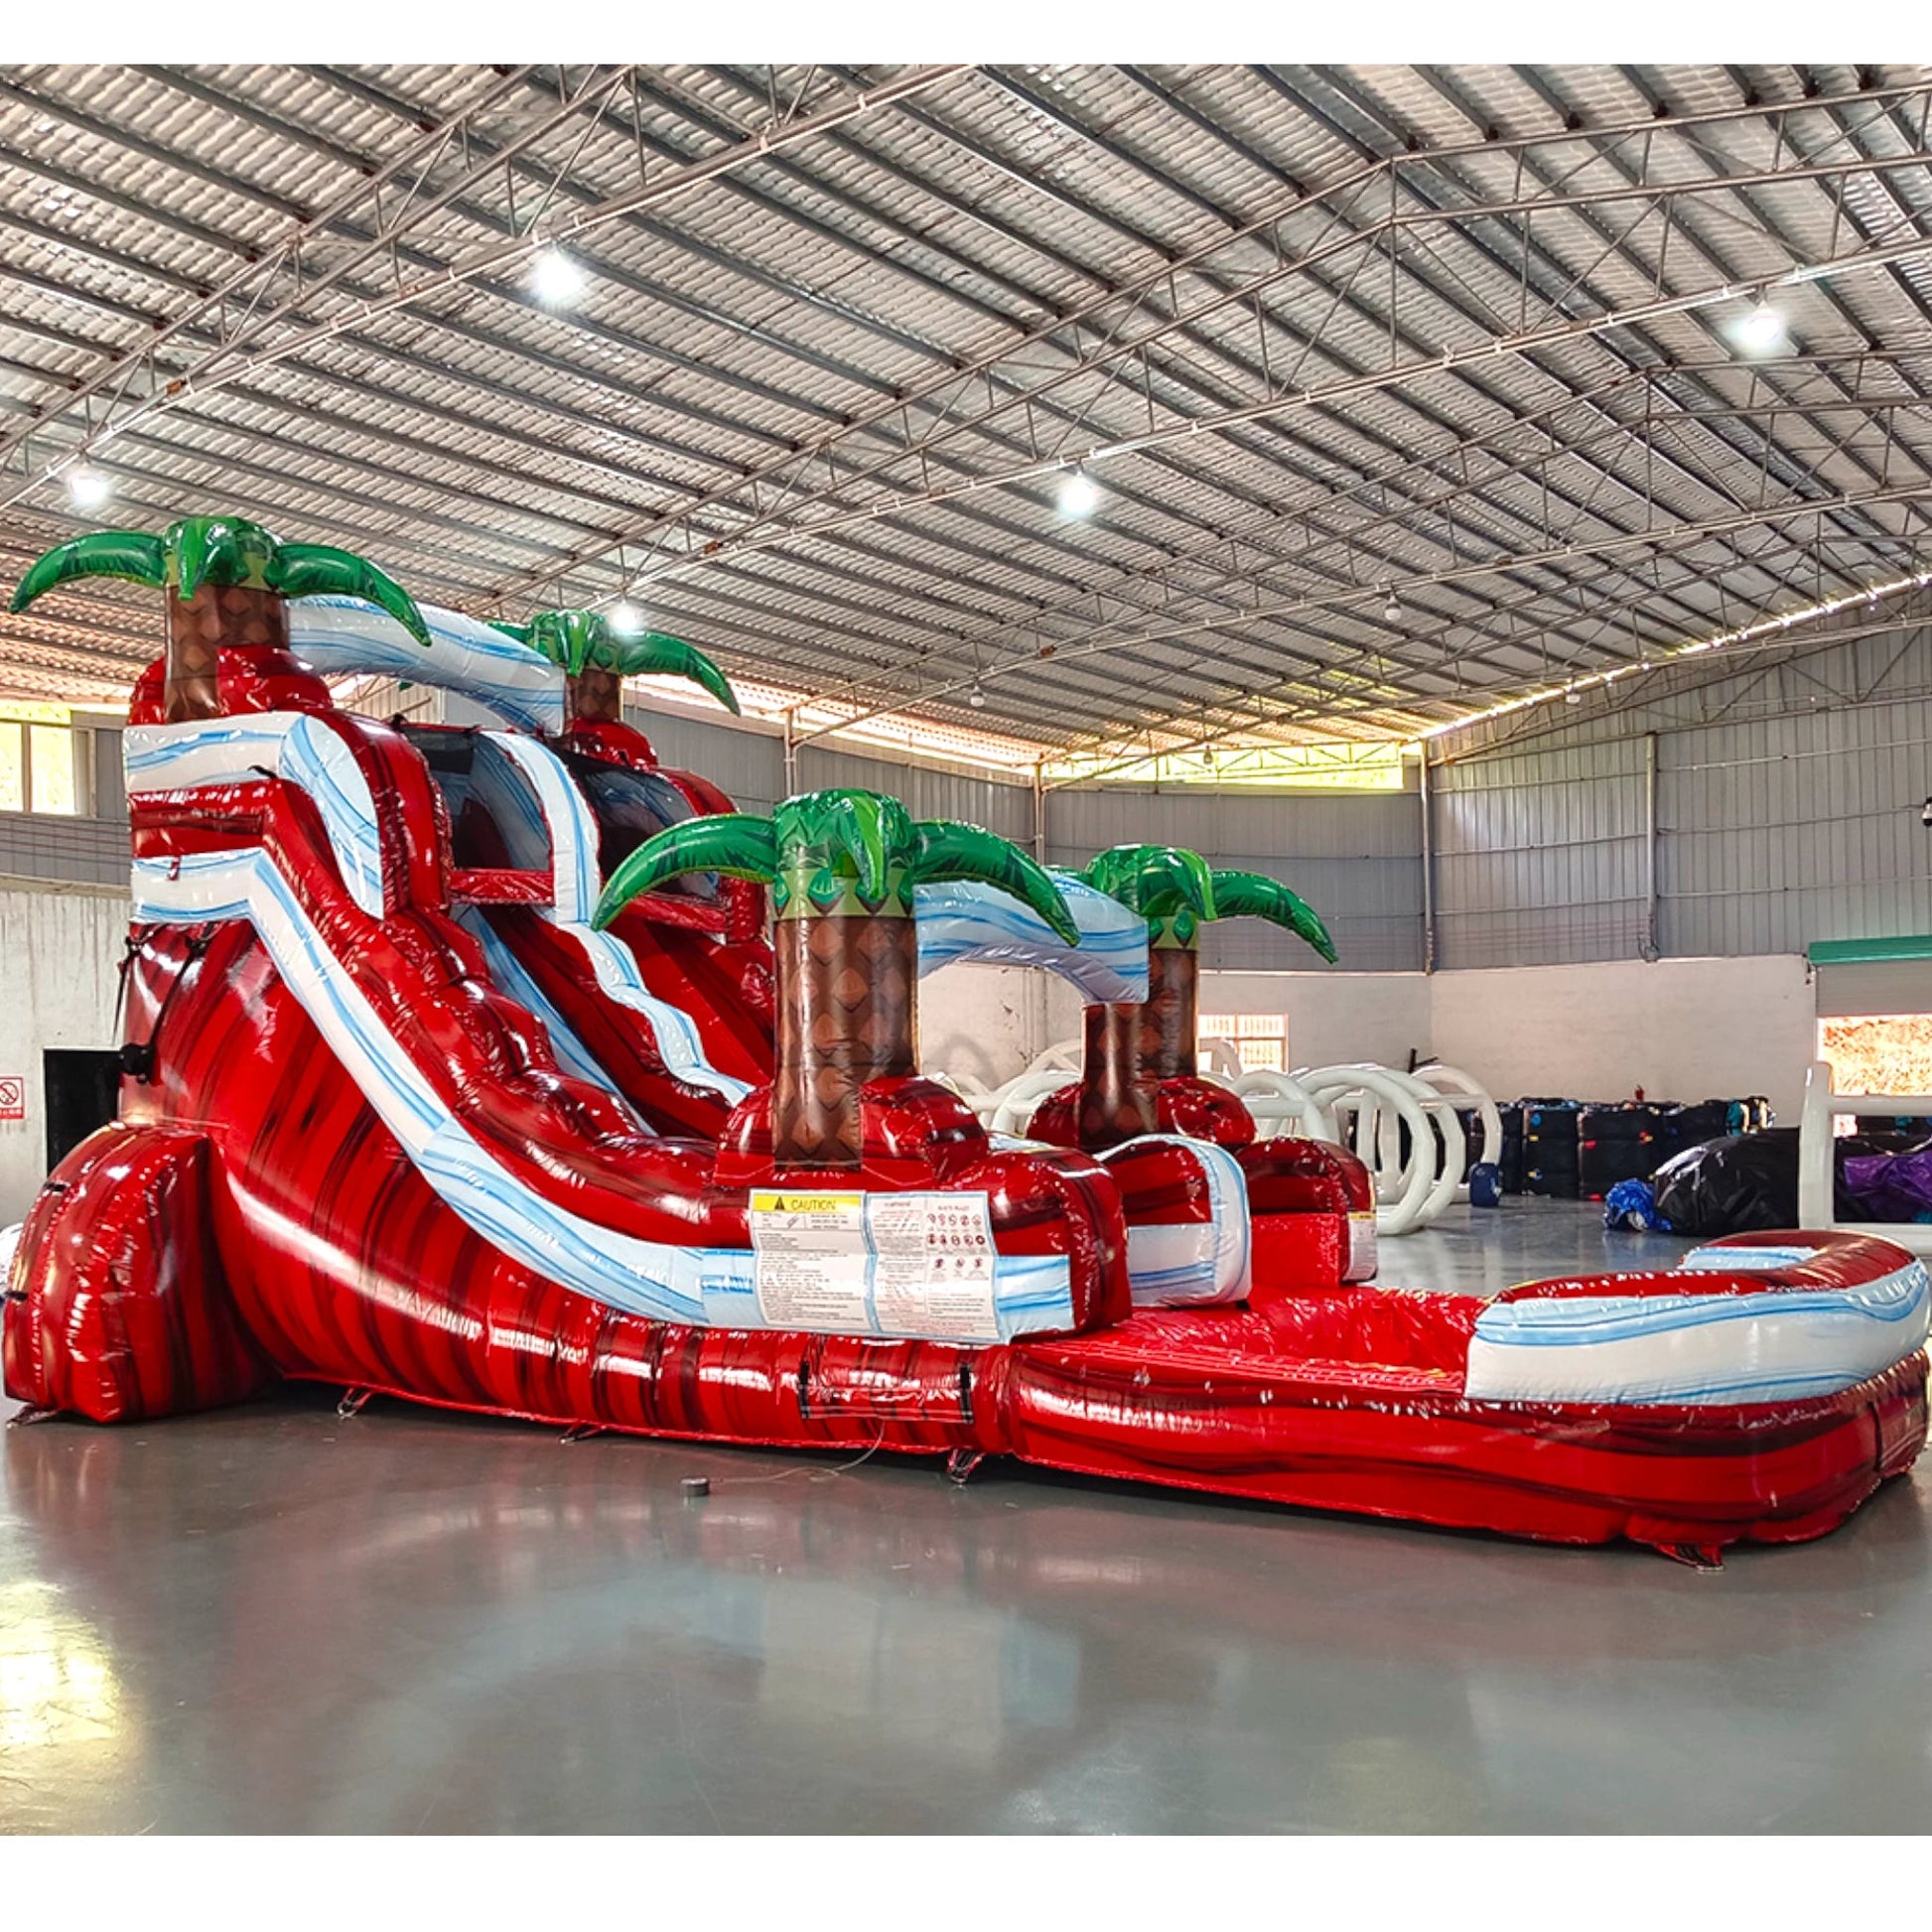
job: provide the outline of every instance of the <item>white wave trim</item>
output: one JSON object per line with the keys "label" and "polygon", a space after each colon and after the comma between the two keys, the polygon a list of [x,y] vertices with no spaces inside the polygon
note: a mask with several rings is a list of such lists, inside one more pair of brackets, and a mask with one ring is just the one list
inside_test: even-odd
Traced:
{"label": "white wave trim", "polygon": [[589,924],[602,890],[596,821],[567,768],[547,746],[512,733],[483,733],[515,762],[529,780],[546,818],[552,854],[553,905],[547,916],[586,956],[601,991],[615,1003],[638,1014],[648,1025],[661,1059],[674,1076],[716,1092],[734,1105],[751,1091],[751,1085],[710,1065],[698,1024],[685,1010],[648,992],[628,946]]}
{"label": "white wave trim", "polygon": [[[264,852],[252,848],[134,863],[134,916],[154,920],[249,919],[278,971],[341,1063],[435,1192],[485,1241],[551,1279],[608,1307],[653,1318],[759,1327],[751,1252],[648,1242],[603,1226],[552,1203],[503,1168],[462,1125],[376,1015]],[[1002,1335],[1071,1325],[1070,1274],[1065,1257],[996,1257],[994,1295]]]}
{"label": "white wave trim", "polygon": [[1158,1135],[1137,1137],[1108,1152],[1111,1157],[1139,1147],[1173,1146],[1194,1159],[1209,1192],[1209,1215],[1205,1221],[1173,1224],[1129,1224],[1128,1263],[1131,1294],[1136,1308],[1175,1308],[1229,1305],[1245,1299],[1251,1287],[1252,1233],[1245,1173],[1227,1149],[1185,1136]]}
{"label": "white wave trim", "polygon": [[1080,930],[1080,944],[1069,947],[1035,911],[999,890],[974,881],[916,886],[913,897],[920,978],[954,963],[1016,965],[1050,970],[1076,986],[1086,1003],[1144,1003],[1148,990],[1147,929],[1145,918],[1071,875],[1057,871],[1052,874]]}
{"label": "white wave trim", "polygon": [[[1909,1357],[1925,1343],[1932,1314],[1932,1283],[1922,1262],[1915,1261],[1869,1282],[1846,1289],[1792,1289],[1719,1296],[1693,1294],[1534,1298],[1490,1304],[1479,1315],[1468,1353],[1464,1393],[1475,1400],[1728,1405],[1820,1396],[1850,1388]],[[1701,1250],[1692,1274],[1714,1267]]]}
{"label": "white wave trim", "polygon": [[516,765],[531,785],[542,811],[550,847],[555,915],[560,923],[588,922],[594,911],[602,886],[597,863],[599,840],[595,821],[584,799],[561,760],[548,748],[532,738],[504,732],[487,731],[481,734]]}
{"label": "white wave trim", "polygon": [[705,1055],[701,1032],[689,1013],[649,993],[630,949],[613,935],[584,925],[566,925],[559,921],[559,927],[586,955],[600,990],[615,1003],[638,1013],[650,1027],[659,1054],[668,1070],[689,1083],[709,1088],[734,1105],[751,1093],[753,1085],[712,1066]]}
{"label": "white wave trim", "polygon": [[[491,982],[542,1022],[561,1069],[618,1095],[620,1091],[610,1073],[587,1047],[479,907],[471,905],[458,914],[458,921],[480,943]],[[652,1137],[654,1130],[631,1110],[637,1132]]]}
{"label": "white wave trim", "polygon": [[347,891],[362,910],[379,919],[384,913],[380,844],[370,787],[348,745],[315,714],[301,712],[269,712],[216,720],[128,728],[123,745],[125,787],[130,796],[253,780],[265,770],[306,792],[317,806]]}
{"label": "white wave trim", "polygon": [[562,729],[564,707],[564,673],[540,654],[474,617],[441,607],[418,603],[433,642],[426,648],[388,614],[373,606],[346,598],[323,597],[292,600],[287,609],[292,653],[319,676],[386,674],[470,696],[517,728],[550,734]]}

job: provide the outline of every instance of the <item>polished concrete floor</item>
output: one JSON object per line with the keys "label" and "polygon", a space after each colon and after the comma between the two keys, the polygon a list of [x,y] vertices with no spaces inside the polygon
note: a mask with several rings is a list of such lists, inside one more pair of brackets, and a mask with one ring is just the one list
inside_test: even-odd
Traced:
{"label": "polished concrete floor", "polygon": [[[310,1390],[223,1414],[113,1431],[56,1422],[6,1432],[0,1534],[0,1828],[91,1832],[1920,1832],[1932,1825],[1932,1475],[1893,1484],[1843,1532],[1809,1547],[1741,1551],[1708,1575],[1633,1549],[1566,1551],[987,1468],[959,1489],[923,1460],[783,1456],[606,1439],[563,1445],[552,1431],[377,1405],[340,1422],[332,1394]],[[1604,1233],[1586,1209],[1515,1202],[1468,1225],[1386,1246],[1386,1280],[1493,1286],[1579,1264],[1638,1266],[1683,1244]],[[710,1497],[686,1502],[680,1479],[707,1474]]]}

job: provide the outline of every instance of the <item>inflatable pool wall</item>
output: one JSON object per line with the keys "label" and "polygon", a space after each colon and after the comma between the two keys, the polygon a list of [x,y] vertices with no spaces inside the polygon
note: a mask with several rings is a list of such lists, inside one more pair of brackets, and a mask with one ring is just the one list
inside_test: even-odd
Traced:
{"label": "inflatable pool wall", "polygon": [[[1135,956],[1088,888],[1059,890],[1002,843],[859,792],[784,801],[768,821],[731,813],[697,782],[644,796],[608,776],[663,777],[599,696],[569,698],[570,669],[500,631],[457,641],[522,720],[510,730],[437,734],[346,715],[285,636],[297,592],[317,591],[339,637],[349,597],[381,605],[379,651],[417,650],[450,680],[448,631],[359,559],[287,547],[240,519],[191,519],[157,538],[117,532],[60,547],[27,575],[15,606],[71,577],[113,573],[157,585],[171,601],[168,649],[137,685],[127,738],[133,896],[120,1117],[69,1155],[1,1245],[6,1389],[27,1406],[113,1423],[216,1407],[293,1376],[444,1406],[674,1438],[945,1454],[962,1475],[982,1455],[1241,1496],[1583,1543],[1623,1536],[1679,1552],[1823,1534],[1924,1445],[1928,1286],[1923,1266],[1885,1240],[1829,1233],[1719,1243],[1670,1273],[1534,1284],[1491,1301],[1341,1283],[1342,1214],[1269,1190],[1332,1180],[1327,1150],[1136,1134],[1101,1151],[991,1141],[953,1096],[910,1071],[923,894],[934,893],[934,948],[979,957],[1042,933],[1102,997],[1134,986]],[[780,951],[745,929],[770,892]],[[716,870],[759,897],[728,905]],[[709,986],[678,977],[681,943]],[[371,668],[344,644],[329,668]]]}

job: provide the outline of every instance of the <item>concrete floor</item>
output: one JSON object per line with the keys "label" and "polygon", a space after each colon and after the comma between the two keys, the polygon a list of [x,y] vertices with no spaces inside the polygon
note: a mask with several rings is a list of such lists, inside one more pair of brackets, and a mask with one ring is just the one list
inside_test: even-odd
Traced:
{"label": "concrete floor", "polygon": [[[1637,1550],[1567,1551],[1034,1475],[993,1464],[961,1490],[925,1461],[788,1456],[603,1439],[563,1447],[551,1431],[376,1404],[348,1423],[314,1389],[228,1413],[114,1431],[57,1422],[6,1432],[0,1534],[0,1829],[68,1832],[1915,1831],[1932,1818],[1932,1476],[1895,1483],[1841,1533],[1800,1549],[1742,1551],[1705,1575]],[[1385,1279],[1493,1286],[1579,1264],[1641,1266],[1683,1244],[1603,1232],[1590,1209],[1516,1202],[1466,1225],[1385,1246]],[[686,1503],[679,1478],[708,1474],[710,1498]]]}

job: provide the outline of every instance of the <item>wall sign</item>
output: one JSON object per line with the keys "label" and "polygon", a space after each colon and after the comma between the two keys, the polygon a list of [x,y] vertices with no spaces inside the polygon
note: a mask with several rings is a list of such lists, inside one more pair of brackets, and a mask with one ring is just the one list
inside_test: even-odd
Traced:
{"label": "wall sign", "polygon": [[0,1121],[15,1120],[24,1120],[26,1116],[26,1083],[23,1075],[0,1075]]}

